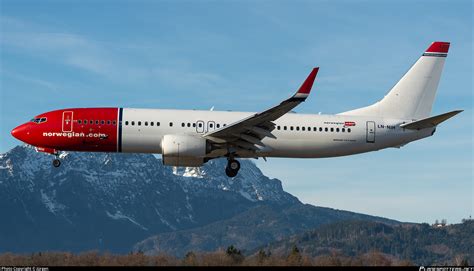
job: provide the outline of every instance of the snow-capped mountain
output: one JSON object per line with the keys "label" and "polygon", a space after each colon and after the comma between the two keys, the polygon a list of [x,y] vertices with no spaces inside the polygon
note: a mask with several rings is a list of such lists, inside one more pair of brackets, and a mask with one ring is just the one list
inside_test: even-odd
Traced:
{"label": "snow-capped mountain", "polygon": [[62,154],[62,167],[54,168],[51,164],[52,156],[37,152],[32,148],[27,146],[19,146],[0,156],[0,217],[4,220],[0,224],[0,251],[26,252],[44,250],[58,250],[81,251],[89,249],[109,250],[115,252],[127,252],[137,242],[155,234],[203,226],[216,221],[227,219],[256,206],[268,204],[274,206],[289,206],[301,204],[297,199],[284,191],[279,180],[267,178],[250,160],[242,160],[242,169],[235,178],[227,178],[223,172],[226,161],[221,159],[211,161],[201,168],[180,168],[164,167],[159,159],[152,155],[139,154],[85,153],[72,152]]}
{"label": "snow-capped mountain", "polygon": [[226,164],[225,159],[212,160],[200,168],[175,168],[162,166],[161,160],[152,155],[142,154],[83,153],[76,152],[62,153],[62,167],[54,168],[51,164],[53,157],[36,151],[29,146],[19,146],[0,156],[0,252],[8,251],[21,253],[54,250],[78,252],[88,250],[123,252],[138,250],[151,254],[163,252],[181,256],[188,251],[208,251],[235,244],[244,249],[249,250],[312,228],[342,220],[369,220],[387,223],[399,223],[382,218],[302,204],[297,198],[283,191],[280,180],[266,178],[251,160],[241,160],[242,168],[236,177],[230,179],[222,172]]}

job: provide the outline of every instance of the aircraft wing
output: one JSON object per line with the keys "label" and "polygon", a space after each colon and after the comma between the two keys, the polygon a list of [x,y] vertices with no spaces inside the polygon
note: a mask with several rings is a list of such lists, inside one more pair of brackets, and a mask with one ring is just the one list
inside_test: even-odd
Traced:
{"label": "aircraft wing", "polygon": [[221,128],[205,134],[204,137],[217,143],[227,143],[241,149],[256,151],[265,146],[261,141],[264,137],[277,138],[271,133],[275,126],[273,122],[294,108],[306,99],[309,95],[313,84],[319,69],[319,67],[315,67],[311,72],[307,78],[295,94],[291,97],[285,100],[278,105],[259,113],[250,116]]}

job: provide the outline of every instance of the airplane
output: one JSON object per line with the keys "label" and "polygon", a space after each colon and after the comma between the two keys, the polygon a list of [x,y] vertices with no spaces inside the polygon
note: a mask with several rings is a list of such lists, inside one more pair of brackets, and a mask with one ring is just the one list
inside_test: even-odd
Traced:
{"label": "airplane", "polygon": [[417,61],[389,92],[380,101],[368,106],[333,115],[309,114],[300,114],[291,112],[295,107],[306,100],[310,93],[319,68],[313,68],[309,75],[294,95],[269,109],[258,113],[248,112],[155,109],[115,108],[74,108],[51,111],[38,115],[29,121],[13,129],[10,133],[17,139],[36,147],[37,151],[54,155],[53,166],[60,167],[59,154],[63,151],[141,153],[162,154],[162,163],[169,166],[188,167],[199,167],[211,159],[226,157],[228,161],[225,172],[228,177],[235,177],[240,169],[240,164],[237,158],[261,158],[276,157],[299,158],[318,158],[344,156],[374,151],[391,147],[399,148],[410,142],[432,136],[439,124],[464,110],[457,110],[430,117],[441,74],[449,48],[450,42],[433,42]]}

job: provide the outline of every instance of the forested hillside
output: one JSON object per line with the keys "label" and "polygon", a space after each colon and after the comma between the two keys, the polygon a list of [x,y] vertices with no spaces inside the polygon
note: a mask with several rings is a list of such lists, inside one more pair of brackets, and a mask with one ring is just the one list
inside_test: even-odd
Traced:
{"label": "forested hillside", "polygon": [[470,263],[474,263],[474,220],[468,220],[463,223],[444,226],[431,226],[425,223],[421,224],[410,224],[390,225],[382,223],[367,221],[350,221],[338,222],[292,237],[270,245],[264,249],[275,254],[286,254],[296,246],[302,253],[312,256],[338,254],[349,256],[354,256],[376,251],[398,259],[404,259],[420,265],[449,264],[455,261],[466,260]]}

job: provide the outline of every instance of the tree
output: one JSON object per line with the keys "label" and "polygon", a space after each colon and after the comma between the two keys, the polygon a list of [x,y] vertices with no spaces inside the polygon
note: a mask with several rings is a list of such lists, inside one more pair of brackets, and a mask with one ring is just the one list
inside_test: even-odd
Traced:
{"label": "tree", "polygon": [[293,246],[290,253],[287,258],[287,261],[289,265],[301,265],[302,261],[302,257],[300,251],[296,245],[293,245]]}
{"label": "tree", "polygon": [[455,256],[454,259],[453,263],[455,266],[459,266],[463,267],[465,266],[469,266],[469,264],[467,258],[463,255],[459,254]]}
{"label": "tree", "polygon": [[197,258],[194,252],[190,251],[185,256],[183,260],[183,264],[189,266],[196,266],[197,264]]}
{"label": "tree", "polygon": [[262,264],[266,259],[270,257],[271,253],[269,251],[268,254],[265,250],[261,249],[258,251],[257,258],[258,263]]}
{"label": "tree", "polygon": [[232,245],[228,247],[226,251],[226,255],[232,259],[235,264],[239,264],[240,263],[244,260],[244,256],[242,255],[241,251]]}

